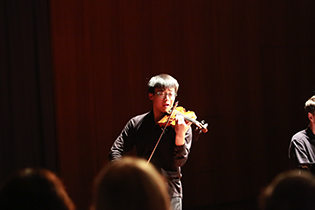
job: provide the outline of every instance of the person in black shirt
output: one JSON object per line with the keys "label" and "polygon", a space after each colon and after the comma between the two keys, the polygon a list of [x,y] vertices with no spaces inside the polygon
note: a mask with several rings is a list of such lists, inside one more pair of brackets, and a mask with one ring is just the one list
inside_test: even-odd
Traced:
{"label": "person in black shirt", "polygon": [[176,79],[169,75],[165,74],[161,74],[151,78],[148,84],[148,94],[149,98],[152,102],[152,110],[146,113],[134,117],[128,121],[124,128],[111,147],[109,157],[111,161],[120,160],[125,152],[130,152],[135,146],[137,155],[139,158],[143,158],[151,162],[163,176],[166,180],[173,210],[182,210],[182,196],[183,196],[181,180],[181,168],[187,161],[192,142],[192,135],[191,122],[186,122],[182,116],[176,116],[176,124],[174,127],[168,126],[162,135],[163,129],[157,124],[173,106],[178,91],[179,85]]}
{"label": "person in black shirt", "polygon": [[295,134],[292,138],[289,147],[289,156],[291,168],[295,169],[297,168],[304,169],[310,171],[315,174],[315,134],[315,95],[305,102],[305,107],[304,107],[307,114],[309,120],[309,124],[307,128]]}

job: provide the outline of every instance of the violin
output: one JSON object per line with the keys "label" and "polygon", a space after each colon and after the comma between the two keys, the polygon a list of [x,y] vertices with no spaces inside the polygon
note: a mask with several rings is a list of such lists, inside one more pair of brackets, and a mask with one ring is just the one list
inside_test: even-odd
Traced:
{"label": "violin", "polygon": [[209,130],[207,128],[208,124],[203,122],[202,123],[196,120],[197,118],[197,117],[194,111],[186,111],[186,109],[181,106],[177,106],[178,102],[176,102],[176,103],[172,109],[168,112],[166,114],[159,122],[158,120],[158,125],[160,125],[162,127],[170,126],[175,127],[176,121],[175,122],[176,116],[176,115],[180,115],[184,117],[184,119],[192,123],[198,127],[203,133],[205,133]]}
{"label": "violin", "polygon": [[177,107],[178,103],[179,102],[176,102],[172,109],[168,112],[166,114],[159,122],[158,120],[158,125],[164,128],[152,152],[147,162],[148,163],[149,163],[161,139],[167,126],[170,126],[175,127],[176,123],[176,115],[181,115],[185,118],[184,119],[196,125],[201,131],[199,131],[199,133],[204,132],[205,134],[208,130],[207,128],[208,124],[203,122],[203,123],[197,121],[196,118],[197,118],[196,114],[192,111],[186,111],[185,108],[181,107],[182,106]]}

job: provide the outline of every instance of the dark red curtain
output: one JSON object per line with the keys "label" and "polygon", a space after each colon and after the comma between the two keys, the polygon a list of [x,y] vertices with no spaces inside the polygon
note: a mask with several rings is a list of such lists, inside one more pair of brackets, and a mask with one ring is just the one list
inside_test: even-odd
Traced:
{"label": "dark red curtain", "polygon": [[289,169],[287,151],[291,135],[306,127],[308,122],[303,109],[304,102],[314,93],[313,73],[315,57],[314,44],[315,23],[314,12],[315,2],[311,0],[300,2],[292,0],[267,0],[217,1],[213,0],[175,1],[72,0],[62,1],[51,0],[49,6],[46,1],[1,1],[0,35],[1,135],[1,172],[3,178],[11,171],[24,166],[39,166],[57,169],[69,192],[79,209],[87,209],[90,203],[91,191],[94,176],[106,164],[109,148],[129,118],[149,110],[152,106],[147,96],[146,83],[151,76],[162,72],[171,74],[180,81],[179,104],[196,112],[198,119],[209,123],[209,132],[202,135],[199,141],[194,142],[188,162],[183,168],[184,209],[196,209],[203,206],[249,209],[257,208],[256,199],[261,189],[279,172]]}
{"label": "dark red curtain", "polygon": [[120,131],[129,118],[151,108],[146,92],[146,80],[157,73],[166,72],[176,77],[180,83],[179,101],[182,106],[195,111],[200,119],[205,119],[209,124],[209,133],[203,135],[200,141],[194,142],[189,161],[183,169],[184,203],[185,208],[236,201],[255,200],[262,187],[278,173],[289,168],[287,150],[291,136],[297,131],[307,126],[307,120],[303,112],[303,104],[313,94],[314,40],[314,1],[304,1],[303,4],[295,1],[261,1],[257,0],[231,1],[200,0],[194,1],[76,1],[51,1],[54,62],[58,137],[60,148],[61,172],[65,179],[74,198],[84,206],[88,205],[88,201],[83,199],[89,196],[93,176],[106,164],[109,148]]}
{"label": "dark red curtain", "polygon": [[53,85],[53,80],[51,57],[50,28],[50,23],[49,6],[48,1],[20,1],[2,0],[0,3],[0,124],[0,180],[1,184],[10,174],[19,169],[27,167],[41,167],[57,172],[57,165],[56,142]]}

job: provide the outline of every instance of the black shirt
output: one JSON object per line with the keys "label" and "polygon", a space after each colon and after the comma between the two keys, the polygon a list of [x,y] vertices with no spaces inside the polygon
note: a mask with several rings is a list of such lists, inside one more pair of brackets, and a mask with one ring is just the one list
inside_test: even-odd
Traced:
{"label": "black shirt", "polygon": [[[109,156],[112,162],[121,158],[125,152],[129,152],[136,146],[137,157],[148,160],[161,134],[163,129],[155,123],[153,111],[134,117],[130,119],[116,140],[111,148]],[[171,197],[182,197],[181,174],[181,168],[187,160],[190,150],[192,142],[192,131],[190,127],[185,135],[185,144],[181,146],[175,146],[175,138],[176,134],[174,129],[170,126],[166,128],[166,129],[151,159],[151,163],[161,172],[161,174],[167,178],[169,187],[169,192]]]}
{"label": "black shirt", "polygon": [[289,157],[292,169],[293,168],[299,168],[301,164],[311,165],[311,169],[312,171],[312,167],[315,163],[315,136],[310,128],[308,126],[308,128],[301,131],[297,133],[292,137],[289,148]]}

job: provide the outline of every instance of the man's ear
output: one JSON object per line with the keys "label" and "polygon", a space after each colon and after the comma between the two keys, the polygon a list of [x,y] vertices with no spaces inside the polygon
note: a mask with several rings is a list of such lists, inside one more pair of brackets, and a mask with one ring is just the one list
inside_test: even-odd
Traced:
{"label": "man's ear", "polygon": [[312,113],[308,112],[308,117],[310,121],[314,123],[314,115]]}
{"label": "man's ear", "polygon": [[149,93],[148,96],[149,94],[149,99],[152,100],[153,100],[154,95],[152,94],[154,93]]}

